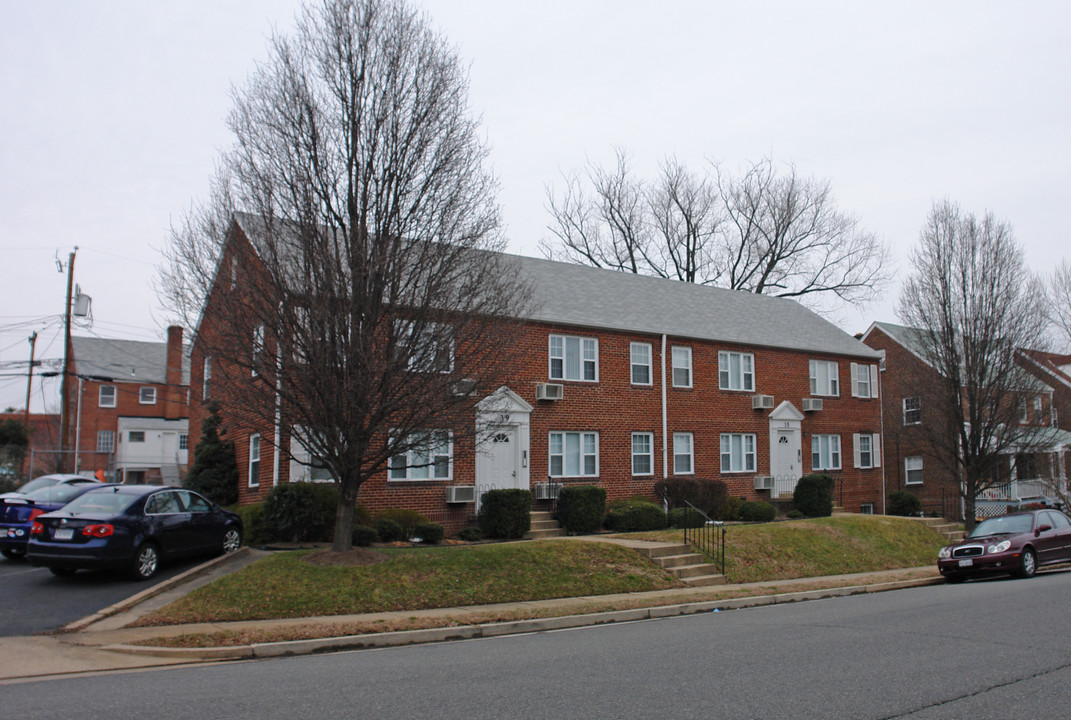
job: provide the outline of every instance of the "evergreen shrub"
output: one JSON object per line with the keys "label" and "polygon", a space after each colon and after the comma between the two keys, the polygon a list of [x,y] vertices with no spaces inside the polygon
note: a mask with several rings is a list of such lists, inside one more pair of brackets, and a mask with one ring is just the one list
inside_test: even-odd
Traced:
{"label": "evergreen shrub", "polygon": [[609,511],[604,524],[607,529],[617,532],[633,532],[665,529],[668,524],[666,514],[660,506],[649,502],[630,502],[618,505]]}
{"label": "evergreen shrub", "polygon": [[604,488],[593,486],[568,486],[562,488],[559,493],[556,518],[563,529],[572,534],[590,533],[599,529],[602,525],[606,507],[606,493]]}
{"label": "evergreen shrub", "polygon": [[905,490],[899,490],[889,495],[888,515],[905,516],[918,516],[922,508],[920,499],[913,494]]}
{"label": "evergreen shrub", "polygon": [[810,474],[802,477],[798,482],[794,492],[793,499],[794,507],[808,517],[826,517],[832,514],[835,483],[834,477],[824,474]]}
{"label": "evergreen shrub", "polygon": [[522,538],[530,529],[530,519],[532,496],[531,491],[520,489],[500,489],[487,491],[482,495],[478,521],[481,530],[486,537],[506,539]]}
{"label": "evergreen shrub", "polygon": [[762,501],[746,501],[741,504],[739,511],[739,519],[743,521],[752,522],[768,522],[774,520],[777,515],[777,511],[776,507],[769,503]]}
{"label": "evergreen shrub", "polygon": [[263,504],[262,520],[270,541],[283,542],[318,542],[331,540],[339,497],[338,491],[334,484],[298,482],[280,485],[272,489]]}

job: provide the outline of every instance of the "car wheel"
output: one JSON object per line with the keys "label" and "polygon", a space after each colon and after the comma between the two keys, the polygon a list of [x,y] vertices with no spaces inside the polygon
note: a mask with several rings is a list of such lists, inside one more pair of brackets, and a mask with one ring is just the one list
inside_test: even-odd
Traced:
{"label": "car wheel", "polygon": [[0,552],[4,557],[10,560],[18,560],[25,556],[25,551],[11,548],[2,548]]}
{"label": "car wheel", "polygon": [[159,564],[159,557],[157,547],[150,543],[144,543],[138,549],[134,557],[131,572],[135,580],[145,580],[149,579],[156,574]]}
{"label": "car wheel", "polygon": [[56,566],[48,568],[55,576],[62,577],[71,577],[76,573],[76,569],[74,568],[62,566]]}
{"label": "car wheel", "polygon": [[241,533],[236,527],[228,527],[225,532],[222,543],[222,553],[227,554],[234,552],[241,547]]}
{"label": "car wheel", "polygon": [[1030,548],[1025,548],[1022,553],[1022,564],[1017,576],[1024,578],[1029,578],[1034,576],[1037,568],[1035,552]]}

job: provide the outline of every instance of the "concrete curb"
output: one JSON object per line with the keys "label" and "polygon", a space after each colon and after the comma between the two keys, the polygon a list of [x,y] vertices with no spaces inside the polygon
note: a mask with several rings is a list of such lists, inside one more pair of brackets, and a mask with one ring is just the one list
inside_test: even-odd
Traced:
{"label": "concrete curb", "polygon": [[391,647],[539,632],[662,618],[805,601],[944,584],[943,577],[895,581],[720,600],[693,602],[624,610],[506,622],[457,626],[361,635],[263,643],[230,647],[198,648],[164,648],[121,644],[105,646],[100,649],[133,654],[191,661],[233,659],[247,659],[294,656],[335,651]]}
{"label": "concrete curb", "polygon": [[70,623],[59,629],[58,633],[71,633],[84,631],[92,625],[102,620],[127,611],[145,601],[208,573],[222,565],[243,557],[251,551],[248,547],[243,546],[232,553],[216,557],[178,575],[158,583],[121,601],[90,615]]}

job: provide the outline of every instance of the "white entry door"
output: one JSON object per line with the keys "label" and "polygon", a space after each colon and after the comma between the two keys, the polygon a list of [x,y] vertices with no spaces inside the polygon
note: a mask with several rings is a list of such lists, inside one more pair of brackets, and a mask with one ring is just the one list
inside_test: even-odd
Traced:
{"label": "white entry door", "polygon": [[518,476],[517,430],[513,427],[503,427],[495,431],[487,444],[488,459],[487,472],[484,489],[515,489],[521,487]]}
{"label": "white entry door", "polygon": [[769,419],[770,441],[770,473],[774,478],[774,488],[771,494],[771,499],[792,494],[798,481],[803,473],[802,442],[801,422],[804,416],[789,402],[785,401],[772,412]]}

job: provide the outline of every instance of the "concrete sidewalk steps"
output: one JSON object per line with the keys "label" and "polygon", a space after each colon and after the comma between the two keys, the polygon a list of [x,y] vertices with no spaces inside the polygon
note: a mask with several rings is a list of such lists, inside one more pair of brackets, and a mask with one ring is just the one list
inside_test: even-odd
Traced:
{"label": "concrete sidewalk steps", "polygon": [[635,547],[638,552],[653,561],[688,585],[694,587],[717,585],[726,583],[725,576],[714,572],[714,565],[705,562],[702,554],[694,552],[687,544],[659,543],[648,543],[646,547]]}
{"label": "concrete sidewalk steps", "polygon": [[966,534],[962,524],[950,522],[943,518],[922,517],[924,518],[915,518],[936,532],[942,535],[950,542],[957,542],[963,539]]}
{"label": "concrete sidewalk steps", "polygon": [[546,511],[534,511],[530,513],[531,523],[530,530],[524,537],[528,539],[544,539],[564,536],[565,532],[561,528],[557,520],[554,519],[553,513]]}

